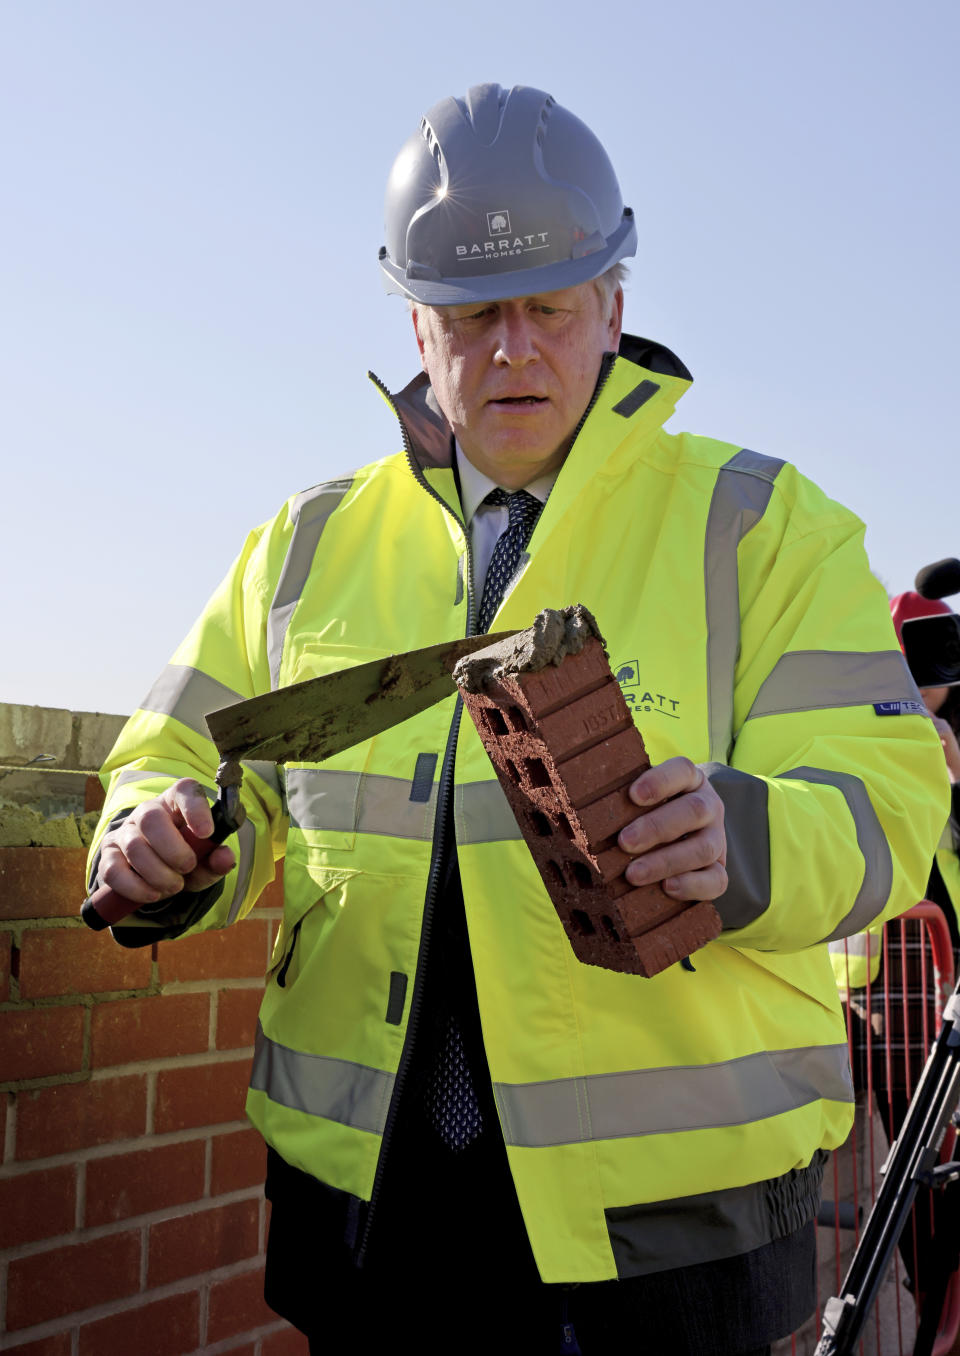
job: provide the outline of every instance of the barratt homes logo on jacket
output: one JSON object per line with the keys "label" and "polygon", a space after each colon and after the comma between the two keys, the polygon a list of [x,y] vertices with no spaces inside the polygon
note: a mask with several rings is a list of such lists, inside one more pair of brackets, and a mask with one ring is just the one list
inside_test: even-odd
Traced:
{"label": "barratt homes logo on jacket", "polygon": [[648,712],[654,711],[675,719],[679,719],[679,699],[675,699],[666,694],[648,689],[640,682],[639,667],[637,660],[630,660],[625,662],[613,665],[613,672],[622,690],[625,702],[632,708]]}
{"label": "barratt homes logo on jacket", "polygon": [[515,234],[512,229],[509,210],[503,208],[486,211],[488,238],[455,245],[457,262],[462,262],[506,257],[549,248],[549,231],[526,234]]}

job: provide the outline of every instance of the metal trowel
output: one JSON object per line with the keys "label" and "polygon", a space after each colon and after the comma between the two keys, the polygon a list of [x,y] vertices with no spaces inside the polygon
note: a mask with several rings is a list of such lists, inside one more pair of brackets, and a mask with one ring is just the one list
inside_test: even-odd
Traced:
{"label": "metal trowel", "polygon": [[[185,828],[179,829],[200,862],[239,827],[245,818],[239,795],[243,758],[280,763],[304,761],[320,762],[415,715],[457,691],[451,672],[460,658],[513,636],[515,630],[474,636],[390,656],[282,688],[208,713],[204,718],[221,759],[216,778],[219,796],[212,807],[215,831],[206,839],[197,838]],[[81,918],[94,931],[113,925],[142,907],[106,886],[99,886],[81,907]]]}

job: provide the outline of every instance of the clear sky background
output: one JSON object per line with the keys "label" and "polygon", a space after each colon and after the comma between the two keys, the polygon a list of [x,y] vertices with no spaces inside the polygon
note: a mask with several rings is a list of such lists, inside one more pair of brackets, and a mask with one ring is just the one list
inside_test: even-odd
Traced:
{"label": "clear sky background", "polygon": [[919,566],[960,552],[960,483],[954,425],[958,360],[958,177],[960,5],[954,0],[812,0],[790,4],[745,0],[636,0],[617,6],[496,0],[338,5],[309,0],[0,0],[0,439],[3,481],[0,701],[126,713],[144,695],[254,524],[272,515],[288,495],[399,447],[396,425],[365,375],[370,367],[394,390],[414,374],[417,355],[403,301],[384,294],[375,257],[383,238],[383,187],[394,155],[430,104],[482,81],[540,86],[586,121],[606,145],[639,224],[640,246],[627,295],[625,328],[673,347],[697,379],[671,423],[789,459],[865,520],[872,566],[892,593],[909,587]]}

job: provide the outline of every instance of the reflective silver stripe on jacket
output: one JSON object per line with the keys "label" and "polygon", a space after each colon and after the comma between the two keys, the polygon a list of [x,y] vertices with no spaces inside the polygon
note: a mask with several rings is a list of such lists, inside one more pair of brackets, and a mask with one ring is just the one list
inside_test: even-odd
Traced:
{"label": "reflective silver stripe on jacket", "polygon": [[852,774],[809,767],[799,767],[780,774],[786,779],[795,779],[836,788],[843,795],[855,826],[857,842],[865,862],[864,878],[851,908],[834,930],[821,940],[827,942],[862,931],[881,913],[889,898],[893,876],[890,848],[863,782]]}
{"label": "reflective silver stripe on jacket", "polygon": [[205,719],[205,713],[244,700],[241,695],[200,670],[190,666],[171,664],[164,669],[141,704],[141,709],[175,718],[196,733],[209,740],[210,736]]}
{"label": "reflective silver stripe on jacket", "polygon": [[256,831],[250,819],[245,819],[237,831],[238,848],[237,859],[237,872],[235,888],[226,920],[227,925],[232,924],[238,917],[247,895],[254,864],[256,844]]}
{"label": "reflective silver stripe on jacket", "polygon": [[[116,778],[113,785],[116,789],[123,785],[136,782],[147,782],[155,780],[161,780],[170,785],[177,779],[171,773],[145,769],[125,768]],[[217,793],[215,788],[200,782],[202,788],[209,798],[214,799]]]}
{"label": "reflective silver stripe on jacket", "polygon": [[241,766],[245,774],[249,772],[253,773],[266,783],[277,797],[282,801],[284,794],[279,768],[276,763],[257,760],[242,760]]}
{"label": "reflective silver stripe on jacket", "polygon": [[[155,683],[139,709],[173,717],[209,741],[210,735],[205,718],[206,713],[243,700],[243,696],[196,668],[180,665],[168,665]],[[265,781],[278,798],[282,799],[282,788],[276,763],[258,760],[242,760],[242,767]],[[120,783],[151,775],[167,775],[135,772],[122,775]],[[216,791],[210,791],[211,796],[216,796]]]}
{"label": "reflective silver stripe on jacket", "polygon": [[747,1124],[799,1108],[820,1099],[853,1102],[846,1044],[757,1053],[717,1064],[645,1070],[523,1084],[493,1085],[507,1145],[534,1147]]}
{"label": "reflective silver stripe on jacket", "polygon": [[[432,787],[427,800],[411,800],[412,780],[331,769],[294,767],[287,770],[286,783],[290,825],[306,831],[356,832],[428,841],[432,839],[436,812],[437,782]],[[458,842],[473,843],[520,838],[520,830],[498,781],[493,780],[466,784],[455,789],[455,813]]]}
{"label": "reflective silver stripe on jacket", "polygon": [[773,482],[785,462],[743,448],[720,469],[713,493],[705,531],[704,570],[707,634],[707,669],[710,760],[727,763],[733,740],[734,677],[740,642],[740,615],[737,546],[764,514],[771,495]]}
{"label": "reflective silver stripe on jacket", "polygon": [[901,700],[921,701],[920,695],[900,651],[860,652],[816,651],[787,652],[781,657],[760,688],[747,719],[771,715]]}
{"label": "reflective silver stripe on jacket", "polygon": [[882,948],[882,939],[868,932],[863,932],[840,940],[831,941],[828,948],[831,953],[835,955],[855,957],[865,959],[880,955]]}
{"label": "reflective silver stripe on jacket", "polygon": [[[507,1144],[534,1147],[747,1124],[821,1100],[854,1101],[846,1044],[757,1053],[712,1065],[631,1071],[526,1084],[493,1084]],[[269,1039],[259,1028],[250,1083],[274,1102],[359,1129],[382,1133],[395,1076],[357,1063],[297,1051]]]}
{"label": "reflective silver stripe on jacket", "polygon": [[274,1102],[314,1116],[320,1116],[353,1128],[379,1134],[383,1132],[394,1083],[394,1075],[356,1063],[297,1051],[268,1039],[259,1023],[249,1087],[263,1092]]}
{"label": "reflective silver stripe on jacket", "polygon": [[301,597],[312,567],[317,548],[328,519],[340,504],[353,483],[352,476],[322,484],[300,494],[293,502],[291,513],[295,525],[267,620],[267,646],[272,688],[277,688],[284,643],[291,617]]}

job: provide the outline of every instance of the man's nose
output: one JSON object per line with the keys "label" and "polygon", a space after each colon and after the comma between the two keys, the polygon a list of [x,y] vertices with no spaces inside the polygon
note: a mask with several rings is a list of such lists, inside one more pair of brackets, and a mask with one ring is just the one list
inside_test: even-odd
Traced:
{"label": "man's nose", "polygon": [[524,312],[505,307],[499,318],[499,328],[494,358],[495,364],[521,367],[537,360],[539,354],[536,342],[536,332],[532,318]]}

